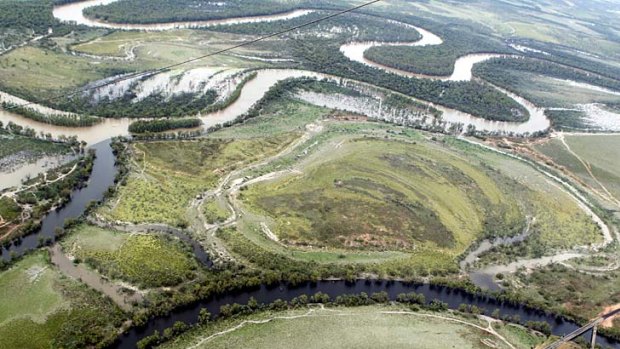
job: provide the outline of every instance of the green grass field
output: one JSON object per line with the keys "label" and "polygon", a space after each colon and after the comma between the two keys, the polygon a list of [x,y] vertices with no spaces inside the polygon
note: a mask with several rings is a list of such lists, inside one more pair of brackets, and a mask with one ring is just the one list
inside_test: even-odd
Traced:
{"label": "green grass field", "polygon": [[483,234],[483,223],[486,211],[491,214],[490,206],[497,207],[506,200],[490,177],[452,154],[417,145],[378,140],[356,140],[341,143],[338,148],[321,155],[319,159],[303,169],[304,174],[267,184],[257,185],[244,194],[245,202],[275,219],[274,230],[282,241],[295,245],[304,246],[383,250],[411,250],[427,247],[433,249],[461,252],[475,239]]}
{"label": "green grass field", "polygon": [[117,328],[122,322],[124,315],[112,302],[74,280],[65,278],[48,262],[46,252],[37,252],[26,257],[8,270],[0,273],[0,344],[0,348],[39,348],[62,347],[84,347],[97,344],[108,343],[116,337]]}
{"label": "green grass field", "polygon": [[565,140],[573,152],[589,165],[595,178],[589,173],[584,165],[575,155],[570,153],[560,140],[556,139],[551,140],[545,144],[537,145],[536,149],[550,158],[559,165],[564,167],[593,188],[600,191],[602,189],[596,180],[602,183],[605,187],[616,199],[620,198],[620,168],[612,159],[616,159],[620,157],[620,135],[566,135]]}
{"label": "green grass field", "polygon": [[79,225],[69,237],[63,241],[64,249],[75,257],[91,266],[107,277],[113,279],[120,279],[137,285],[143,288],[166,286],[172,286],[194,278],[198,267],[196,261],[182,247],[180,242],[176,241],[171,237],[154,235],[133,234],[111,231],[88,225]]}
{"label": "green grass field", "polygon": [[101,210],[103,214],[113,219],[137,223],[144,222],[166,223],[179,226],[187,225],[185,214],[188,203],[197,195],[214,187],[218,180],[234,169],[272,154],[283,148],[298,136],[290,133],[261,139],[234,140],[210,139],[195,141],[154,142],[132,144],[134,166],[126,185],[121,187],[116,198]]}
{"label": "green grass field", "polygon": [[[516,235],[524,229],[529,218],[531,237],[524,243],[527,248],[488,254],[485,258],[499,262],[519,256],[545,255],[556,251],[603,241],[597,227],[571,197],[529,165],[446,138],[444,143],[429,142],[416,133],[396,136],[409,141],[356,139],[351,134],[399,135],[395,128],[382,129],[381,124],[335,123],[329,125],[328,130],[307,143],[319,142],[314,151],[303,160],[280,160],[279,165],[268,165],[271,170],[290,165],[302,172],[252,186],[240,195],[247,209],[237,231],[223,234],[222,239],[241,260],[258,265],[269,258],[254,258],[264,253],[295,260],[331,264],[364,263],[373,265],[371,269],[382,275],[443,272],[455,269],[456,257],[478,239],[485,237]],[[275,234],[280,241],[275,242],[269,233]]]}
{"label": "green grass field", "polygon": [[226,207],[225,203],[223,203],[218,200],[212,200],[205,203],[203,210],[204,215],[206,219],[209,224],[213,224],[217,222],[222,222],[226,220],[231,214],[230,210]]}
{"label": "green grass field", "polygon": [[304,131],[306,125],[315,121],[323,119],[327,117],[331,114],[331,110],[301,102],[297,100],[287,98],[283,98],[273,103],[268,103],[261,112],[261,116],[256,118],[250,119],[243,123],[232,127],[221,129],[210,136],[217,138],[234,138],[238,139],[274,136],[284,133]]}
{"label": "green grass field", "polygon": [[[450,320],[453,319],[484,327],[488,325],[474,318],[464,318],[448,313],[411,313],[399,306],[366,306],[351,308],[337,307],[324,310],[317,309],[309,312],[305,309],[261,313],[237,319],[221,321],[193,330],[174,341],[161,346],[166,349],[185,348],[194,344],[198,348],[289,348],[293,347],[310,348],[409,348],[413,345],[418,348],[462,348],[479,349],[488,348],[487,343],[493,343],[496,348],[510,348],[496,337],[473,326]],[[541,339],[523,330],[523,336],[513,336],[511,344],[516,348],[530,348],[529,343],[540,343]],[[254,321],[258,323],[246,323],[231,331],[244,321]],[[397,313],[402,311],[408,314]]]}

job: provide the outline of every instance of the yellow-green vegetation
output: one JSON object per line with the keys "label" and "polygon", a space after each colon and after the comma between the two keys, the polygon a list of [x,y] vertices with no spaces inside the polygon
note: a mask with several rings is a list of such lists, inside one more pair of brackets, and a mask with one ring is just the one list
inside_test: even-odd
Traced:
{"label": "yellow-green vegetation", "polygon": [[0,348],[32,348],[104,346],[116,338],[117,330],[123,319],[123,314],[112,302],[73,280],[64,278],[48,261],[46,252],[37,252],[26,257],[6,271],[0,273],[0,344]]}
{"label": "yellow-green vegetation", "polygon": [[[482,258],[493,263],[511,261],[517,256],[533,256],[537,257],[550,254],[554,251],[568,249],[578,246],[584,246],[596,243],[600,243],[603,239],[600,229],[580,207],[576,199],[566,192],[563,187],[539,172],[530,165],[491,152],[479,151],[479,155],[488,165],[497,170],[500,175],[516,180],[517,184],[512,191],[512,195],[520,204],[524,213],[530,218],[529,237],[522,243],[494,248]],[[462,144],[455,144],[460,147],[469,148],[469,146]]]}
{"label": "yellow-green vegetation", "polygon": [[[554,309],[566,311],[580,318],[590,319],[603,312],[606,307],[615,306],[620,303],[620,272],[616,271],[596,274],[588,274],[558,265],[553,265],[527,273],[519,272],[508,279],[507,286],[525,295]],[[616,324],[615,329],[620,328]]]}
{"label": "yellow-green vegetation", "polygon": [[220,202],[216,200],[212,200],[205,203],[203,210],[204,215],[208,223],[212,224],[225,221],[231,214],[225,204]]}
{"label": "yellow-green vegetation", "polygon": [[[130,51],[135,55],[135,64],[144,67],[159,67],[168,63],[172,63],[192,58],[225,47],[230,41],[240,37],[232,34],[211,32],[199,30],[177,30],[173,31],[152,31],[148,32],[138,31],[116,31],[98,38],[71,46],[74,51],[91,55],[104,56],[126,57]],[[260,62],[250,62],[228,55],[216,55],[203,60],[192,66],[217,66],[240,67],[248,68],[257,65],[261,65]]]}
{"label": "yellow-green vegetation", "polygon": [[243,194],[246,203],[274,220],[272,227],[276,234],[284,243],[299,246],[384,250],[402,250],[419,252],[429,250],[456,255],[462,252],[477,238],[484,234],[485,225],[501,219],[509,230],[520,223],[518,212],[509,198],[504,196],[494,181],[484,170],[449,152],[434,146],[393,141],[359,139],[340,143],[338,148],[316,156],[312,164],[304,168],[302,174],[271,183],[254,186]]}
{"label": "yellow-green vegetation", "polygon": [[118,192],[118,202],[112,202],[102,210],[105,215],[115,220],[134,222],[145,222],[166,223],[178,226],[188,225],[185,215],[188,204],[197,195],[214,187],[220,178],[236,168],[276,153],[292,142],[298,136],[292,132],[272,137],[242,140],[218,139],[204,139],[196,141],[154,142],[131,144],[134,166],[125,186],[121,187]]}
{"label": "yellow-green vegetation", "polygon": [[213,134],[214,137],[223,138],[250,138],[270,136],[279,134],[304,130],[307,124],[326,118],[331,114],[331,110],[321,107],[316,106],[288,98],[282,98],[273,103],[268,103],[261,112],[261,116],[257,118],[253,118],[246,121],[242,124],[219,130]]}
{"label": "yellow-green vegetation", "polygon": [[28,154],[28,157],[35,159],[47,155],[63,154],[69,152],[70,148],[68,145],[60,143],[54,143],[47,141],[25,136],[10,133],[1,128],[0,129],[0,159],[21,153],[24,154]]}
{"label": "yellow-green vegetation", "polygon": [[[537,150],[552,158],[554,162],[564,167],[576,175],[595,189],[599,191],[603,191],[601,184],[617,199],[620,199],[620,167],[616,162],[611,159],[620,159],[620,135],[569,135],[565,136],[565,141],[573,152],[579,157],[579,159],[567,149],[561,141],[556,139],[550,141],[543,145],[537,146]],[[588,170],[580,160],[583,160],[589,167],[591,174]]]}
{"label": "yellow-green vegetation", "polygon": [[84,261],[108,277],[114,279],[119,279],[133,283],[145,288],[164,286],[172,286],[194,278],[197,270],[197,263],[188,252],[184,250],[180,242],[168,236],[137,234],[131,234],[107,230],[87,225],[79,225],[75,230],[63,243],[66,250],[80,260]]}
{"label": "yellow-green vegetation", "polygon": [[[495,348],[511,348],[497,337],[474,326],[485,328],[488,324],[475,318],[466,318],[446,312],[433,313],[423,312],[412,312],[400,306],[365,306],[363,307],[339,307],[327,309],[303,309],[274,312],[263,312],[230,320],[220,321],[194,329],[175,340],[162,346],[166,349],[184,348],[194,345],[198,348],[289,348],[294,347],[315,348],[411,348],[413,342],[418,348],[450,348],[454,347],[476,349],[488,348],[491,342]],[[524,331],[524,336],[514,337],[515,341],[510,343],[516,348],[530,348],[529,343],[540,343],[540,339]],[[215,332],[222,335],[214,336]]]}
{"label": "yellow-green vegetation", "polygon": [[6,197],[0,197],[0,222],[2,222],[1,227],[4,223],[11,222],[20,217],[21,209],[13,199]]}
{"label": "yellow-green vegetation", "polygon": [[11,52],[0,57],[0,74],[3,78],[2,83],[3,87],[28,93],[36,93],[40,97],[45,93],[57,90],[79,86],[98,79],[106,77],[106,69],[117,68],[109,63],[93,64],[93,61],[87,58],[71,56],[57,52],[34,47],[27,46]]}
{"label": "yellow-green vegetation", "polygon": [[61,294],[54,289],[54,282],[59,276],[58,272],[49,266],[43,253],[37,253],[26,258],[16,266],[2,273],[0,281],[0,326],[18,317],[24,317],[38,323],[44,322],[47,316],[67,305]]}
{"label": "yellow-green vegetation", "polygon": [[[255,266],[275,270],[303,268],[302,263],[320,263],[329,275],[338,265],[355,264],[364,271],[381,275],[417,275],[440,274],[457,271],[456,257],[481,238],[516,235],[528,226],[530,236],[525,243],[504,248],[499,254],[492,250],[485,258],[502,262],[518,256],[546,255],[556,250],[591,244],[603,240],[599,229],[571,196],[529,165],[448,137],[438,142],[426,140],[417,133],[399,133],[397,128],[365,123],[330,123],[324,133],[308,141],[318,149],[295,161],[282,159],[279,163],[295,167],[298,171],[269,181],[255,184],[240,193],[241,202],[245,208],[243,216],[236,229],[225,230],[218,235],[238,259]],[[392,140],[382,139],[387,134]]]}

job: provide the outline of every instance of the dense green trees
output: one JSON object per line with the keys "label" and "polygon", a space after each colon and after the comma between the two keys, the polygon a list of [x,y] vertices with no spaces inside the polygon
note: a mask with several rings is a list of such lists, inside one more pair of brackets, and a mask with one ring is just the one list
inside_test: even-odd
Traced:
{"label": "dense green trees", "polygon": [[0,28],[9,28],[13,29],[24,28],[32,30],[38,34],[46,34],[49,28],[57,24],[55,19],[52,14],[52,2],[44,0],[24,1],[16,0],[5,0],[0,2]]}
{"label": "dense green trees", "polygon": [[602,75],[609,78],[617,80],[620,75],[620,68],[604,62],[600,59],[596,59],[593,55],[579,51],[570,47],[559,44],[554,44],[547,42],[541,42],[533,40],[520,40],[513,43],[522,45],[538,51],[528,51],[524,53],[519,53],[526,56],[558,63],[590,72]]}
{"label": "dense green trees", "polygon": [[174,1],[162,0],[129,0],[116,2],[103,6],[97,6],[86,9],[85,14],[90,17],[112,22],[129,23],[151,23],[166,22],[212,20],[235,17],[268,15],[280,13],[302,8],[336,8],[327,0],[299,0],[286,2],[270,0],[257,1],[253,0],[227,0],[224,6],[217,2],[206,0],[178,0]]}
{"label": "dense green trees", "polygon": [[466,112],[489,120],[508,121],[526,121],[530,115],[525,108],[493,87],[482,82],[472,81],[468,82],[438,81],[427,79],[413,79],[382,71],[362,64],[350,61],[339,52],[339,43],[326,44],[318,40],[293,40],[295,55],[311,69],[334,75],[346,77],[369,83],[424,100]]}
{"label": "dense green trees", "polygon": [[473,71],[475,75],[483,78],[505,88],[514,90],[513,81],[505,72],[510,70],[517,71],[529,72],[561,79],[573,80],[620,91],[620,78],[613,79],[597,74],[593,74],[583,70],[559,64],[544,60],[528,58],[496,58],[475,66]]}
{"label": "dense green trees", "polygon": [[510,53],[510,49],[499,40],[460,28],[442,29],[440,35],[443,41],[442,45],[434,45],[413,47],[401,46],[385,46],[373,47],[367,50],[364,55],[369,60],[391,67],[416,73],[439,76],[449,76],[454,70],[454,63],[459,57],[473,53]]}
{"label": "dense green trees", "polygon": [[44,114],[32,108],[21,106],[17,104],[8,102],[2,102],[1,108],[39,122],[60,126],[71,127],[85,127],[94,125],[100,122],[101,119],[87,115],[73,114]]}
{"label": "dense green trees", "polygon": [[129,128],[129,132],[134,133],[154,133],[167,131],[176,129],[187,128],[194,128],[199,127],[202,123],[200,119],[194,118],[188,118],[186,119],[169,119],[149,120],[151,121],[143,120],[137,121],[130,124]]}
{"label": "dense green trees", "polygon": [[138,101],[134,101],[135,95],[132,93],[127,93],[123,97],[113,100],[103,99],[94,105],[89,98],[67,99],[58,103],[60,109],[78,113],[82,113],[112,118],[148,118],[181,117],[197,113],[205,109],[214,103],[217,97],[217,93],[213,90],[209,90],[204,95],[198,96],[193,93],[183,93],[167,97],[157,94],[150,95]]}

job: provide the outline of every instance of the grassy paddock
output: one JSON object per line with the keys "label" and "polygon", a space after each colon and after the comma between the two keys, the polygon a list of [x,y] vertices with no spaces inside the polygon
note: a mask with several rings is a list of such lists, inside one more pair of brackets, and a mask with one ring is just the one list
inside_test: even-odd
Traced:
{"label": "grassy paddock", "polygon": [[[389,312],[409,311],[400,306],[366,306],[351,308],[337,307],[324,310],[317,309],[310,312],[306,309],[292,310],[277,312],[264,312],[236,319],[220,321],[195,329],[175,340],[162,346],[166,349],[184,348],[193,345],[197,348],[289,348],[293,347],[314,348],[410,348],[412,343],[421,348],[441,348],[454,347],[476,349],[488,348],[483,341],[493,342],[497,348],[509,348],[495,337],[472,326],[449,320],[456,319],[484,327],[486,324],[474,318],[464,318],[448,313],[426,313],[398,314]],[[523,335],[514,337],[511,343],[517,348],[530,348],[529,343],[539,343],[540,339],[523,330]],[[239,328],[207,340],[209,336],[231,329],[245,321],[265,321],[269,319],[274,319],[264,323],[247,323]]]}

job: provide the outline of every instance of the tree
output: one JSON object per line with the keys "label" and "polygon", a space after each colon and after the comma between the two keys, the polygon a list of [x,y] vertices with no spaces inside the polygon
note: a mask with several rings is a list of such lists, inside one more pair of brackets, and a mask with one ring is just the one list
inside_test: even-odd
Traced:
{"label": "tree", "polygon": [[199,313],[199,318],[198,316],[199,323],[203,325],[208,323],[209,322],[211,318],[211,314],[208,310],[207,308],[202,308]]}

